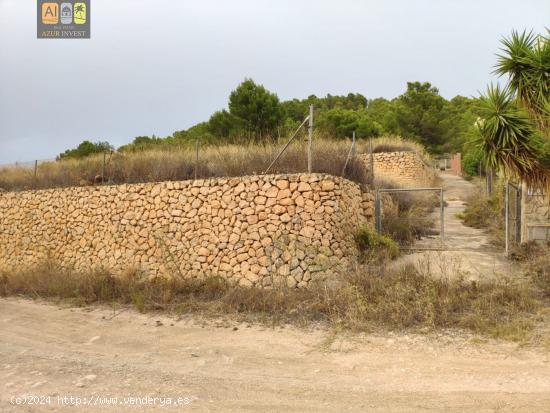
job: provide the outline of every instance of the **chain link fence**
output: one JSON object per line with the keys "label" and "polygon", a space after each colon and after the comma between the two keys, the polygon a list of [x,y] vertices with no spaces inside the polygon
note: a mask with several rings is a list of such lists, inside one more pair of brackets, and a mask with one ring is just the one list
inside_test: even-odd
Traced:
{"label": "chain link fence", "polygon": [[0,190],[13,191],[62,187],[151,182],[192,180],[219,177],[230,177],[262,174],[279,154],[277,161],[271,167],[267,173],[274,174],[303,173],[312,172],[341,176],[361,184],[367,184],[367,174],[363,165],[357,157],[350,155],[351,142],[347,140],[333,141],[318,139],[313,133],[313,143],[310,151],[308,143],[308,130],[303,135],[299,135],[281,154],[281,143],[277,142],[267,143],[263,145],[191,145],[187,147],[137,152],[108,152],[89,156],[84,158],[58,161],[52,159],[17,163],[0,166]]}

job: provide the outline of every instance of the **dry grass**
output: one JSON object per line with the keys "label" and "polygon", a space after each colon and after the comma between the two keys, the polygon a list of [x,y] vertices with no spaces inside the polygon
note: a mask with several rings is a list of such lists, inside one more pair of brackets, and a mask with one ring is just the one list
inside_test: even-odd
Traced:
{"label": "dry grass", "polygon": [[534,283],[540,290],[544,297],[550,298],[550,242],[546,244],[538,243],[534,241],[530,241],[519,246],[512,253],[512,258],[518,261],[524,261],[527,266],[527,272],[532,279]]}
{"label": "dry grass", "polygon": [[[126,183],[155,182],[174,180],[187,180],[196,178],[227,177],[262,174],[281,149],[286,140],[281,139],[279,143],[202,146],[199,151],[199,162],[196,161],[195,147],[178,146],[134,152],[116,152],[107,156],[105,171],[103,169],[103,155],[95,155],[80,159],[46,162],[39,164],[36,177],[32,168],[17,167],[5,167],[0,169],[0,188],[8,191],[89,185],[101,183],[121,184]],[[361,184],[366,184],[368,179],[362,163],[355,159],[350,160],[343,174],[343,168],[351,145],[351,141],[322,139],[316,137],[313,147],[313,171],[345,177]],[[269,173],[299,173],[307,171],[307,152],[305,139],[300,139],[289,146],[286,152],[274,166]],[[416,143],[397,137],[390,136],[374,139],[374,151],[415,151],[424,155],[424,149]],[[357,141],[356,153],[368,153],[368,141]]]}
{"label": "dry grass", "polygon": [[373,153],[392,152],[415,152],[424,157],[424,158],[428,158],[427,152],[424,147],[420,144],[416,142],[402,138],[398,136],[389,135],[373,139]]}
{"label": "dry grass", "polygon": [[505,242],[504,235],[504,197],[502,185],[495,185],[495,190],[492,196],[488,197],[482,187],[482,183],[479,180],[475,182],[479,189],[466,200],[466,206],[464,212],[459,215],[459,218],[463,220],[464,224],[471,227],[487,230],[489,237],[491,243],[496,246],[503,247]]}
{"label": "dry grass", "polygon": [[[415,241],[428,236],[433,236],[439,234],[439,230],[435,228],[435,224],[433,218],[429,215],[438,207],[440,202],[438,193],[434,192],[401,192],[397,193],[389,193],[388,196],[394,205],[384,205],[384,199],[382,202],[382,229],[383,233],[398,242],[400,246],[404,247],[411,246]],[[390,189],[401,188],[401,186],[392,181],[387,180],[380,178],[375,178],[374,183],[374,188],[383,188]]]}
{"label": "dry grass", "polygon": [[232,285],[217,277],[200,280],[174,279],[144,279],[134,272],[116,278],[105,271],[82,273],[64,270],[52,264],[47,264],[28,271],[0,275],[0,295],[9,296],[16,295],[66,301],[80,306],[97,303],[133,305],[140,311],[165,311],[177,313],[191,313],[209,317],[232,317],[236,319],[271,324],[292,323],[302,327],[316,323],[353,331],[366,331],[380,329],[413,329],[460,328],[486,335],[516,340],[524,339],[533,326],[532,319],[541,304],[532,285],[525,281],[502,280],[483,283],[468,282],[462,279],[444,280],[421,274],[411,267],[381,273],[380,267],[366,266],[344,278],[334,286],[316,284],[305,290],[289,289],[282,285],[271,289],[247,288]]}
{"label": "dry grass", "polygon": [[[36,179],[32,169],[11,167],[0,169],[0,188],[7,190],[39,189],[56,187],[79,186],[103,182],[113,184],[166,181],[171,180],[187,180],[196,178],[226,177],[262,174],[282,148],[282,143],[261,145],[229,145],[204,147],[200,149],[198,164],[194,148],[177,147],[170,150],[152,150],[130,153],[118,152],[108,156],[105,171],[105,176],[103,180],[103,155],[91,156],[83,159],[46,162],[39,165]],[[342,172],[351,143],[343,141],[316,140],[313,152],[313,171],[338,176],[342,176],[364,185],[368,180],[362,164],[358,159],[351,159],[343,174]],[[292,144],[269,173],[298,173],[307,171],[306,145],[303,141]]]}

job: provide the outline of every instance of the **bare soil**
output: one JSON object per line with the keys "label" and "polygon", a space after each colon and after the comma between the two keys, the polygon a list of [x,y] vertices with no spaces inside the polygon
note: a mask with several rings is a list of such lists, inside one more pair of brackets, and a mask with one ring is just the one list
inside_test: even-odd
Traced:
{"label": "bare soil", "polygon": [[[86,412],[167,411],[358,412],[550,412],[550,367],[548,349],[522,347],[516,344],[483,340],[457,332],[414,334],[355,335],[333,334],[322,329],[271,328],[238,324],[225,320],[202,321],[191,317],[176,318],[96,307],[73,309],[20,299],[1,299],[0,304],[0,412]],[[118,405],[104,406],[59,406],[57,397],[147,397],[188,397],[191,403],[182,407],[163,407],[159,403],[139,406]],[[39,405],[12,405],[10,398],[23,395],[51,396],[50,403]]]}

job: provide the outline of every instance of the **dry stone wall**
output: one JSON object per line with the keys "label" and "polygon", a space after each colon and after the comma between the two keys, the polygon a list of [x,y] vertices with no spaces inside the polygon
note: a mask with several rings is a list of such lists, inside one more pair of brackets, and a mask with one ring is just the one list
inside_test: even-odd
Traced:
{"label": "dry stone wall", "polygon": [[[424,162],[420,155],[415,152],[406,152],[390,152],[376,153],[373,155],[374,173],[375,177],[379,177],[387,180],[392,181],[401,186],[408,187],[415,187],[432,186],[436,175],[435,171]],[[367,169],[370,169],[370,154],[361,154],[361,158]]]}
{"label": "dry stone wall", "polygon": [[84,271],[101,266],[117,273],[134,268],[152,276],[170,276],[199,277],[217,275],[244,285],[270,286],[276,280],[285,282],[292,287],[306,287],[312,280],[322,279],[350,268],[357,255],[353,235],[358,226],[371,222],[373,211],[373,195],[360,190],[358,185],[344,179],[321,174],[277,175],[109,186],[80,187],[0,194],[0,270],[10,270],[33,266],[49,258],[64,266]]}

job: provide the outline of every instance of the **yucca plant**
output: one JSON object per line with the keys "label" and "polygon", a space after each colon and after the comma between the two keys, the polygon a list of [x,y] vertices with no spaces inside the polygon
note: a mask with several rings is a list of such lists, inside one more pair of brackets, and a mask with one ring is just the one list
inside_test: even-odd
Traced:
{"label": "yucca plant", "polygon": [[508,77],[508,85],[504,87],[490,85],[480,99],[480,109],[481,119],[477,124],[479,132],[479,144],[482,149],[486,166],[492,169],[503,171],[507,174],[518,178],[533,186],[542,187],[550,187],[550,138],[549,134],[550,116],[550,39],[541,35],[537,36],[530,32],[513,32],[511,37],[502,40],[503,47],[495,69],[495,74]]}
{"label": "yucca plant", "polygon": [[484,156],[486,167],[493,170],[503,170],[509,175],[519,177],[531,185],[548,184],[550,176],[550,165],[546,164],[545,157],[548,147],[544,139],[525,109],[518,105],[513,93],[510,89],[491,85],[480,99],[480,111],[481,119],[477,125],[481,137],[480,146]]}
{"label": "yucca plant", "polygon": [[519,33],[514,31],[510,38],[502,39],[503,49],[503,54],[498,55],[498,61],[494,72],[500,76],[507,75],[509,79],[509,87],[516,93],[518,101],[527,111],[541,129],[547,129],[549,124],[548,111],[548,105],[550,97],[550,40],[541,35],[537,36],[530,32]]}

